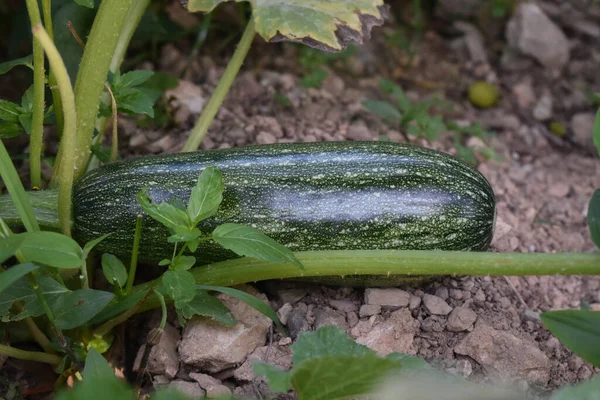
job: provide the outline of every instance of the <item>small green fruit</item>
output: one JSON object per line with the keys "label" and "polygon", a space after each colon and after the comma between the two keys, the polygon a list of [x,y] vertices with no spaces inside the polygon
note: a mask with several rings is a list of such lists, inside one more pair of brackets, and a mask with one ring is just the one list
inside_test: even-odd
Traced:
{"label": "small green fruit", "polygon": [[489,108],[494,106],[497,102],[499,98],[500,93],[497,87],[487,82],[482,81],[478,81],[471,84],[468,90],[468,96],[471,103],[477,107],[482,108]]}
{"label": "small green fruit", "polygon": [[559,137],[563,137],[566,133],[566,129],[565,127],[562,123],[558,122],[553,122],[549,124],[549,129],[552,134]]}

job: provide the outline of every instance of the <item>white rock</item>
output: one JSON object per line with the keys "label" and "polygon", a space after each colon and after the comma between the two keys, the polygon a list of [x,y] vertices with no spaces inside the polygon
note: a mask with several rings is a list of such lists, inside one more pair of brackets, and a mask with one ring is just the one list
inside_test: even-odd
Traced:
{"label": "white rock", "polygon": [[347,138],[351,140],[358,141],[371,141],[375,139],[375,135],[369,129],[366,125],[364,121],[359,120],[352,123],[348,129]]}
{"label": "white rock", "polygon": [[594,113],[578,113],[573,116],[570,122],[570,127],[573,132],[574,138],[578,143],[587,147],[588,146],[593,149],[594,144],[593,141],[593,127],[596,117]]}
{"label": "white rock", "polygon": [[472,327],[476,320],[477,316],[475,312],[470,309],[463,307],[457,307],[449,314],[446,329],[452,332],[459,332],[468,330]]}
{"label": "white rock", "polygon": [[424,294],[423,298],[423,302],[428,311],[432,314],[437,315],[448,315],[452,311],[452,307],[451,307],[440,297],[428,294]]}
{"label": "white rock", "polygon": [[193,379],[198,383],[200,387],[206,391],[206,397],[210,399],[210,398],[214,398],[227,397],[231,396],[231,391],[228,387],[224,385],[218,380],[209,375],[198,373],[191,372],[189,375],[191,379]]}
{"label": "white rock", "polygon": [[357,338],[358,343],[365,345],[375,351],[381,356],[385,356],[393,352],[397,352],[411,354],[415,354],[415,350],[413,346],[414,337],[419,328],[419,322],[413,318],[409,310],[405,308],[393,312],[388,319],[365,330],[361,329],[360,322],[352,331],[352,335]]}
{"label": "white rock", "polygon": [[379,314],[381,311],[381,307],[382,306],[378,305],[365,304],[360,307],[360,309],[359,313],[360,317],[370,317],[370,316]]}
{"label": "white rock", "polygon": [[[167,322],[163,333],[158,344],[152,347],[148,359],[146,368],[149,373],[155,375],[165,375],[171,378],[175,377],[179,369],[179,362],[177,352],[177,345],[181,337],[179,331]],[[145,344],[140,347],[134,363],[134,371],[139,370],[139,366],[146,347]]]}
{"label": "white rock", "polygon": [[187,396],[193,399],[200,399],[204,397],[206,393],[196,382],[191,382],[180,380],[176,380],[171,382],[166,386],[171,389],[178,391],[178,392]]}
{"label": "white rock", "polygon": [[533,115],[537,120],[542,121],[546,121],[552,118],[553,112],[553,101],[552,96],[548,93],[544,93],[540,98],[536,104],[533,110]]}
{"label": "white rock", "polygon": [[410,298],[410,293],[400,289],[394,288],[390,288],[380,289],[376,288],[372,289],[370,288],[365,290],[365,304],[395,307],[405,307],[409,304]]}

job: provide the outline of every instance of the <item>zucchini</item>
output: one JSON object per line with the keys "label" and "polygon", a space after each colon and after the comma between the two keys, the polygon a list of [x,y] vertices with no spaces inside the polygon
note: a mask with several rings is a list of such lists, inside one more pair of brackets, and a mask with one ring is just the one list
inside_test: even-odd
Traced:
{"label": "zucchini", "polygon": [[[479,172],[465,163],[444,153],[408,145],[385,142],[328,142],[268,145],[136,158],[103,166],[86,174],[75,184],[73,198],[73,230],[75,238],[83,243],[108,233],[113,234],[96,246],[98,250],[122,256],[131,255],[136,216],[142,212],[135,195],[145,186],[154,202],[168,201],[172,196],[187,200],[200,172],[207,166],[216,166],[222,172],[225,185],[223,201],[216,215],[200,223],[199,229],[208,236],[217,225],[227,222],[251,225],[294,251],[360,249],[468,250],[481,251],[488,249],[493,236],[495,216],[495,197],[490,184]],[[171,257],[174,245],[167,242],[168,230],[152,218],[144,218],[139,254],[140,260],[155,261]],[[233,253],[209,241],[201,243],[195,254],[199,265],[238,257]]]}

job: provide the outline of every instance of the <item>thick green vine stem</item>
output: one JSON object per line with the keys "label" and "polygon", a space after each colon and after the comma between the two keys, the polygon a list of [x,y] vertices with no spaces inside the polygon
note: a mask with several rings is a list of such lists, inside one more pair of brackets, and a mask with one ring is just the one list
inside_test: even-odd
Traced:
{"label": "thick green vine stem", "polygon": [[[45,102],[44,96],[45,86],[44,51],[42,46],[38,39],[33,38],[33,62],[34,66],[33,81],[33,109],[32,124],[30,138],[30,153],[29,157],[30,163],[30,176],[31,184],[33,188],[39,189],[41,185],[41,153],[43,137],[43,126]],[[30,18],[31,26],[41,25],[41,16],[37,0],[26,0],[28,13]]]}
{"label": "thick green vine stem", "polygon": [[58,179],[59,190],[58,197],[58,217],[63,233],[70,236],[71,226],[71,210],[72,202],[71,197],[74,174],[76,131],[76,116],[74,95],[69,76],[63,61],[53,42],[41,25],[35,25],[33,29],[34,36],[38,39],[44,48],[51,66],[54,71],[63,102],[64,129],[60,146],[63,151],[61,158],[62,167]]}
{"label": "thick green vine stem", "polygon": [[[91,152],[90,147],[99,106],[110,64],[130,9],[134,0],[103,0],[100,4],[89,35],[79,69],[75,86],[75,101],[77,113],[77,123],[76,158],[74,179],[77,180],[85,171]],[[58,164],[54,172],[52,183],[56,183],[63,167],[62,154],[65,150],[61,141],[57,159]]]}
{"label": "thick green vine stem", "polygon": [[27,351],[19,349],[9,346],[0,344],[0,355],[2,355],[14,358],[39,362],[57,365],[62,362],[62,358],[56,355],[45,353],[39,352]]}
{"label": "thick green vine stem", "polygon": [[[52,96],[56,122],[56,128],[60,139],[62,135],[63,127],[63,115],[62,102],[54,73],[50,68],[48,79],[48,84],[50,88]],[[50,38],[54,41],[51,0],[42,0],[42,6],[44,21],[44,26]]]}
{"label": "thick green vine stem", "polygon": [[250,48],[256,32],[253,18],[251,17],[240,41],[226,69],[208,103],[205,106],[196,124],[190,134],[182,150],[184,152],[196,151],[199,147],[202,140],[206,134],[214,118],[222,104],[241,67],[246,56]]}
{"label": "thick green vine stem", "polygon": [[[58,190],[54,189],[26,192],[23,189],[23,197],[27,203],[27,207],[30,211],[30,219],[31,223],[39,224],[38,231],[40,226],[43,230],[60,231],[60,226],[57,209],[58,199]],[[24,225],[21,215],[10,196],[2,195],[0,198],[0,218],[10,227],[14,228]],[[2,169],[2,160],[0,160],[0,172]],[[8,157],[9,162],[11,157]],[[18,176],[15,171],[15,176]]]}

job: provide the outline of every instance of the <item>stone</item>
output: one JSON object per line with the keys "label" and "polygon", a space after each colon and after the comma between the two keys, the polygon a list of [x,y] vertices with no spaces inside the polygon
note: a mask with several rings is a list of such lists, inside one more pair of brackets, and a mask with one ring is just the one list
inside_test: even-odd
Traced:
{"label": "stone", "polygon": [[381,306],[379,305],[365,304],[361,306],[359,313],[360,317],[370,317],[370,316],[379,314],[381,311]]}
{"label": "stone", "polygon": [[420,297],[414,295],[410,295],[409,305],[409,309],[411,310],[415,310],[416,309],[420,306],[422,301]]}
{"label": "stone", "polygon": [[400,289],[394,288],[386,288],[382,289],[376,288],[369,288],[365,290],[365,304],[394,307],[405,307],[409,304],[410,298],[410,293]]}
{"label": "stone", "polygon": [[170,106],[176,110],[175,115],[175,119],[178,123],[182,123],[186,121],[190,115],[199,115],[202,111],[207,101],[201,88],[189,81],[183,80],[179,80],[178,86],[172,89],[165,91],[165,96],[169,101]]}
{"label": "stone", "polygon": [[353,122],[348,129],[347,136],[348,139],[356,141],[371,141],[375,139],[375,135],[370,131],[365,122],[361,120],[356,120],[358,121]]}
{"label": "stone", "polygon": [[196,382],[191,382],[180,380],[176,380],[170,382],[167,387],[193,399],[199,399],[204,397],[206,393]]}
{"label": "stone", "polygon": [[279,316],[280,321],[283,325],[287,325],[287,321],[290,314],[293,309],[293,306],[289,303],[285,303],[277,312],[278,318]]}
{"label": "stone", "polygon": [[423,303],[427,309],[431,314],[444,316],[449,314],[453,309],[440,297],[428,294],[424,294],[423,299]]}
{"label": "stone", "polygon": [[537,4],[530,2],[520,3],[514,15],[507,24],[506,35],[510,47],[515,49],[526,55],[531,56],[547,68],[560,70],[568,63],[570,56],[570,51],[568,39],[562,31],[543,11]]}
{"label": "stone", "polygon": [[307,294],[307,290],[304,288],[288,288],[282,289],[277,291],[277,295],[283,303],[289,303],[293,305],[302,299]]}
{"label": "stone", "polygon": [[292,352],[289,346],[270,345],[257,348],[240,367],[235,370],[233,374],[234,378],[239,381],[246,381],[248,382],[254,380],[256,377],[253,371],[252,363],[256,360],[270,363],[283,370],[289,370],[292,365]]}
{"label": "stone", "polygon": [[272,133],[264,131],[260,131],[256,138],[256,142],[259,144],[272,144],[276,143],[277,139]]}
{"label": "stone", "polygon": [[288,332],[292,338],[296,338],[300,332],[310,331],[309,323],[308,323],[306,311],[299,308],[294,308],[288,316],[287,322]]}
{"label": "stone", "polygon": [[381,356],[386,356],[393,352],[397,352],[409,354],[415,354],[416,352],[413,346],[414,337],[419,328],[419,322],[412,317],[411,313],[408,309],[404,308],[396,311],[390,314],[389,318],[373,326],[365,332],[359,329],[360,323],[353,329],[353,336],[357,337],[357,343],[365,345],[375,351]]}
{"label": "stone", "polygon": [[521,82],[512,87],[512,93],[519,107],[525,110],[530,109],[536,101],[536,95],[532,86],[530,82]]}
{"label": "stone", "polygon": [[463,307],[456,307],[451,312],[448,317],[446,328],[448,331],[455,332],[459,332],[469,330],[473,325],[477,319],[476,313],[470,309]]}
{"label": "stone", "polygon": [[540,98],[536,104],[533,110],[533,114],[534,118],[540,121],[546,121],[553,117],[553,101],[552,96],[548,93],[544,93]]}
{"label": "stone", "polygon": [[349,328],[353,328],[354,327],[358,324],[359,320],[359,318],[356,312],[349,312],[347,315],[347,320]]}
{"label": "stone", "polygon": [[447,287],[443,286],[436,289],[435,294],[437,296],[444,300],[447,300],[449,296],[449,292]]}
{"label": "stone", "polygon": [[466,359],[461,359],[457,361],[456,366],[457,373],[464,377],[468,377],[472,374],[473,370],[473,367],[470,361]]}
{"label": "stone", "polygon": [[454,349],[456,354],[469,356],[481,365],[486,371],[490,371],[501,379],[510,381],[516,378],[525,379],[532,383],[546,385],[550,378],[550,360],[538,347],[535,343],[523,340],[506,331],[498,331],[483,323],[478,323],[473,331],[466,336]]}
{"label": "stone", "polygon": [[[177,345],[181,337],[179,331],[167,322],[163,333],[158,344],[154,345],[150,351],[146,368],[149,373],[155,375],[165,375],[170,378],[174,378],[179,370],[179,361],[177,353]],[[140,363],[146,348],[146,343],[140,347],[134,363],[134,371],[138,371]]]}
{"label": "stone", "polygon": [[321,87],[335,97],[340,97],[344,92],[345,88],[345,84],[343,79],[330,70],[328,70],[327,76],[322,83]]}
{"label": "stone", "polygon": [[193,372],[189,374],[189,377],[197,382],[201,388],[205,390],[207,399],[213,398],[228,397],[232,395],[231,390],[227,386],[223,385],[221,381],[209,375],[198,373]]}
{"label": "stone", "polygon": [[357,304],[351,301],[352,300],[330,300],[329,303],[334,309],[345,312],[355,312],[359,309],[358,308]]}
{"label": "stone", "polygon": [[476,63],[488,64],[489,60],[487,55],[485,43],[483,36],[479,30],[475,25],[462,21],[456,21],[453,26],[461,31],[464,35],[466,46],[472,61]]}
{"label": "stone", "polygon": [[571,118],[570,125],[573,134],[574,140],[578,143],[591,149],[594,149],[593,137],[592,133],[595,120],[596,117],[594,113],[580,113],[576,114]]}
{"label": "stone", "polygon": [[570,185],[566,183],[562,182],[557,182],[559,183],[552,184],[549,189],[549,192],[552,196],[560,198],[567,196],[570,191]]}
{"label": "stone", "polygon": [[335,326],[343,330],[348,330],[348,325],[346,321],[345,315],[337,311],[318,308],[314,310],[314,315],[315,319],[314,324],[315,330],[323,326]]}
{"label": "stone", "polygon": [[[238,322],[235,326],[226,326],[210,319],[202,317],[193,317],[184,328],[183,337],[179,345],[179,353],[180,359],[183,363],[194,366],[213,373],[241,364],[252,351],[265,343],[267,334],[271,326],[271,320],[245,303],[226,295],[217,296],[231,311]],[[266,296],[258,295],[260,299],[266,302]]]}

